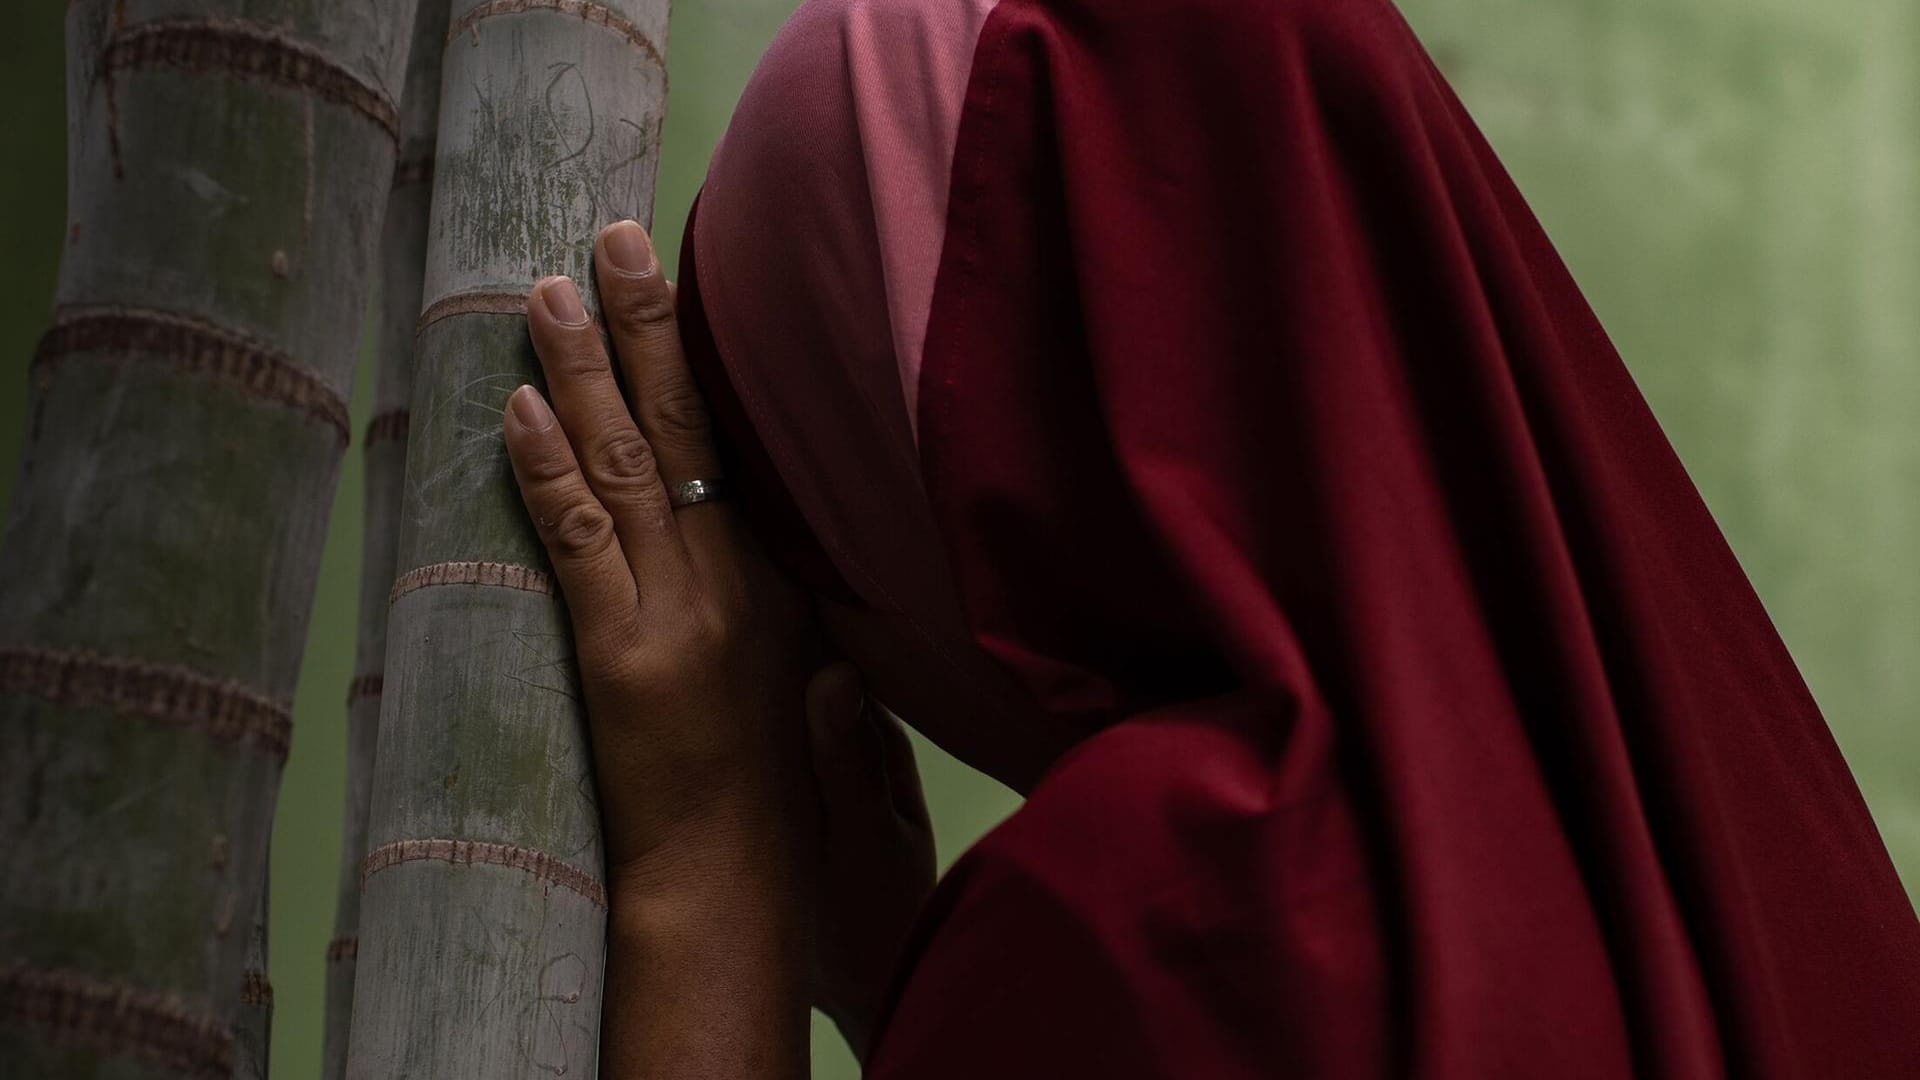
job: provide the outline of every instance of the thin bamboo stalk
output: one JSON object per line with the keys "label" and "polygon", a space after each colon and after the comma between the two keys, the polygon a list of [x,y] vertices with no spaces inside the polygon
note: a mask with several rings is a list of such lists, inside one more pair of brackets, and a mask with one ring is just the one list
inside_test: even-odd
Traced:
{"label": "thin bamboo stalk", "polygon": [[345,400],[398,122],[388,90],[400,77],[414,0],[73,0],[68,9],[69,221],[54,320],[31,365],[30,428],[0,558],[0,834],[7,838],[6,874],[0,881],[0,1058],[10,1076],[231,1077],[240,1059],[232,1029],[289,726],[289,711],[334,480],[345,441]]}
{"label": "thin bamboo stalk", "polygon": [[539,275],[561,271],[587,282],[596,228],[622,217],[649,218],[664,101],[666,0],[454,0],[444,69],[425,304],[418,333],[398,576],[392,592],[387,663],[363,889],[350,1077],[591,1076],[597,1055],[606,905],[598,814],[565,617],[511,478],[500,437],[502,404],[517,384],[538,379],[524,324],[526,289]]}
{"label": "thin bamboo stalk", "polygon": [[347,693],[348,766],[335,931],[327,950],[327,989],[322,1076],[330,1080],[345,1076],[358,948],[360,865],[366,854],[367,823],[384,678],[388,592],[394,580],[409,418],[414,327],[421,305],[431,198],[441,70],[450,0],[420,0],[401,104],[401,145],[383,230],[378,297],[374,413],[364,437],[365,489],[362,572],[355,677]]}

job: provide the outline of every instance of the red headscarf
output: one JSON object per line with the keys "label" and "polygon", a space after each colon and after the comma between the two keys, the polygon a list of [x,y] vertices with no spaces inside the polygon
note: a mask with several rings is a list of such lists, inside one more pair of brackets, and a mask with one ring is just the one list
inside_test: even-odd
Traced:
{"label": "red headscarf", "polygon": [[713,164],[681,283],[691,349],[738,457],[734,467],[779,551],[822,590],[830,619],[880,697],[955,754],[1030,793],[1024,808],[962,860],[936,894],[870,1062],[870,1076],[1920,1077],[1920,928],[1846,767],[1780,640],[1610,344],[1518,192],[1387,0],[811,0],[768,53]]}

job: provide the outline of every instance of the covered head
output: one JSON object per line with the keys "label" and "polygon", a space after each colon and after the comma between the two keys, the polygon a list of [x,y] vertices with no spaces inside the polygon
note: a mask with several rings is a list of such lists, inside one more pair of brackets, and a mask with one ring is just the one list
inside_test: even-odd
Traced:
{"label": "covered head", "polygon": [[[765,57],[710,168],[680,280],[689,343],[749,505],[781,560],[816,588],[829,629],[881,699],[949,751],[1038,798],[1066,772],[1128,809],[1130,859],[1203,894],[1165,919],[1239,941],[1237,959],[1200,958],[1234,993],[1186,1019],[1179,1060],[1245,1065],[1274,1047],[1342,1076],[1395,1066],[1426,1076],[1795,1074],[1888,1075],[1920,1061],[1920,930],[1863,803],[1791,659],[1600,326],[1503,169],[1400,17],[1385,0],[810,0]],[[1155,1010],[1205,994],[1206,980],[1132,973]],[[1083,921],[1141,917],[1088,891]],[[1272,1022],[1259,1038],[1231,1018],[1247,999]]]}

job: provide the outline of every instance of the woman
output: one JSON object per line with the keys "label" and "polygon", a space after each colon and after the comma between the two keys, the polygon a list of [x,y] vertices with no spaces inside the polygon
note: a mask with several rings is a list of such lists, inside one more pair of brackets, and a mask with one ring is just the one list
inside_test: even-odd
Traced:
{"label": "woman", "polygon": [[[769,50],[713,163],[675,305],[637,225],[602,236],[597,276],[633,417],[570,282],[542,281],[529,313],[554,405],[523,387],[508,410],[507,445],[574,615],[607,819],[615,912],[605,1043],[609,1075],[803,1075],[809,993],[830,1006],[877,1076],[1920,1076],[1920,929],[1842,759],[1770,623],[1589,309],[1493,155],[1387,0],[812,0]],[[873,698],[1029,801],[958,863],[925,906],[888,979],[928,861],[897,736],[838,663],[811,678],[806,608]],[[816,820],[800,711],[804,691],[821,796]],[[724,475],[739,502],[690,503]],[[806,588],[789,593],[759,548]]]}

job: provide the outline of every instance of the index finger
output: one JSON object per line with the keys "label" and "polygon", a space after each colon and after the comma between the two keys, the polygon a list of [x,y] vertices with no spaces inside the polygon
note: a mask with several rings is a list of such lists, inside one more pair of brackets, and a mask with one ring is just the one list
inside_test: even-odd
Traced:
{"label": "index finger", "polygon": [[585,666],[613,658],[639,636],[638,589],[619,545],[612,518],[587,485],[570,446],[546,401],[530,386],[521,386],[507,401],[503,433],[513,471],[528,512],[546,549],[573,624],[576,650]]}
{"label": "index finger", "polygon": [[586,482],[614,519],[619,538],[637,581],[651,593],[681,581],[687,571],[686,554],[661,476],[656,451],[635,424],[617,386],[606,351],[572,281],[562,275],[542,279],[531,292],[528,303],[528,329],[552,396],[552,405],[580,464]]}

